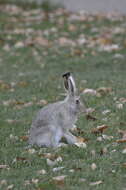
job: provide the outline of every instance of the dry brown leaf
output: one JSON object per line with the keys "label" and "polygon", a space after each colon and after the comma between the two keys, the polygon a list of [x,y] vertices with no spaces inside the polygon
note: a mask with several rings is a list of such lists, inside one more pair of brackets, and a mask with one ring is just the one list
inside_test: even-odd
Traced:
{"label": "dry brown leaf", "polygon": [[75,126],[75,127],[72,128],[71,131],[74,132],[78,133],[80,135],[84,134],[84,131],[81,129]]}
{"label": "dry brown leaf", "polygon": [[80,143],[87,142],[89,140],[82,137],[77,137],[77,142]]}
{"label": "dry brown leaf", "polygon": [[93,128],[91,132],[95,134],[104,133],[102,132],[108,128],[108,126],[106,125],[100,125],[102,126],[97,126],[94,130]]}
{"label": "dry brown leaf", "polygon": [[103,45],[107,45],[112,44],[112,39],[110,38],[104,37],[102,37],[98,39],[98,42]]}
{"label": "dry brown leaf", "polygon": [[115,141],[118,143],[126,143],[126,139],[120,139]]}
{"label": "dry brown leaf", "polygon": [[126,163],[123,163],[122,165],[125,169],[126,167]]}
{"label": "dry brown leaf", "polygon": [[28,86],[29,85],[28,82],[25,81],[21,81],[16,84],[20,87],[24,87],[23,88]]}
{"label": "dry brown leaf", "polygon": [[125,143],[126,141],[126,130],[120,130],[118,131],[122,136],[122,138],[115,141],[118,143]]}
{"label": "dry brown leaf", "polygon": [[63,176],[57,176],[52,178],[53,182],[57,185],[63,186],[64,185],[64,181],[67,176],[65,175],[61,175]]}
{"label": "dry brown leaf", "polygon": [[118,131],[122,136],[123,139],[126,139],[126,130],[118,130]]}
{"label": "dry brown leaf", "polygon": [[97,91],[99,94],[103,95],[110,94],[112,92],[112,88],[108,87],[100,87],[102,88],[98,88]]}
{"label": "dry brown leaf", "polygon": [[88,114],[87,113],[86,118],[87,120],[91,120],[96,121],[98,119],[96,118],[95,117]]}
{"label": "dry brown leaf", "polygon": [[28,136],[20,136],[20,139],[23,141],[27,141],[28,140]]}
{"label": "dry brown leaf", "polygon": [[27,162],[28,160],[28,158],[22,157],[16,157],[16,161],[20,161]]}
{"label": "dry brown leaf", "polygon": [[0,81],[0,90],[6,90],[11,89],[11,85],[1,80]]}
{"label": "dry brown leaf", "polygon": [[77,30],[77,27],[73,24],[69,24],[68,29],[70,32],[73,32]]}
{"label": "dry brown leaf", "polygon": [[100,154],[101,156],[107,153],[108,151],[106,147],[105,147],[101,149]]}
{"label": "dry brown leaf", "polygon": [[60,155],[49,153],[45,153],[41,154],[41,152],[38,156],[42,158],[47,158],[51,160],[56,160],[59,156]]}

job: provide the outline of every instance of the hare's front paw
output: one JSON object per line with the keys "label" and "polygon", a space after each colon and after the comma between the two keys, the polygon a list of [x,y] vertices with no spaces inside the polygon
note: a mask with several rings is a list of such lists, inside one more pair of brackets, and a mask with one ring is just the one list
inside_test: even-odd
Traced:
{"label": "hare's front paw", "polygon": [[77,137],[73,135],[69,132],[68,132],[64,134],[64,136],[66,140],[68,143],[69,144],[75,144],[77,141]]}

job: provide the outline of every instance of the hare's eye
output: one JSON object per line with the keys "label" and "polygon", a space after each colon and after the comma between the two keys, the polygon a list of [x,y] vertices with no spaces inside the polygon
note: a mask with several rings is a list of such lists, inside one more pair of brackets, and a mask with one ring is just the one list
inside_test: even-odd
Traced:
{"label": "hare's eye", "polygon": [[77,98],[76,103],[77,104],[79,104],[79,100]]}

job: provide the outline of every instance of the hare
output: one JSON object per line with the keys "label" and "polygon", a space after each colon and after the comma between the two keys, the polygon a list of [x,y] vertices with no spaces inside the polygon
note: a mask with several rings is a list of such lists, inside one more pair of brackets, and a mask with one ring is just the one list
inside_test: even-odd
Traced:
{"label": "hare", "polygon": [[68,130],[72,129],[77,120],[78,116],[81,112],[85,112],[85,108],[84,104],[80,101],[80,97],[78,95],[77,97],[77,92],[74,80],[70,72],[68,72],[62,75],[64,82],[64,86],[67,92],[67,94],[66,98],[62,101],[50,104],[41,109],[38,113],[35,120],[33,122],[30,130],[29,139],[29,144],[33,145],[51,147],[57,147],[59,144],[62,137],[64,137],[66,140],[68,144],[73,144],[77,142],[77,137],[73,135]]}

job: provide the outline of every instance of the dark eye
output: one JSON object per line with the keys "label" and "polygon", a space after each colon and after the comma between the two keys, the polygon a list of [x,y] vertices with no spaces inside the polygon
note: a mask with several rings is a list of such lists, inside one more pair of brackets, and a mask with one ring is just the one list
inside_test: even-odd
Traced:
{"label": "dark eye", "polygon": [[79,104],[79,100],[77,98],[76,103],[77,104]]}

